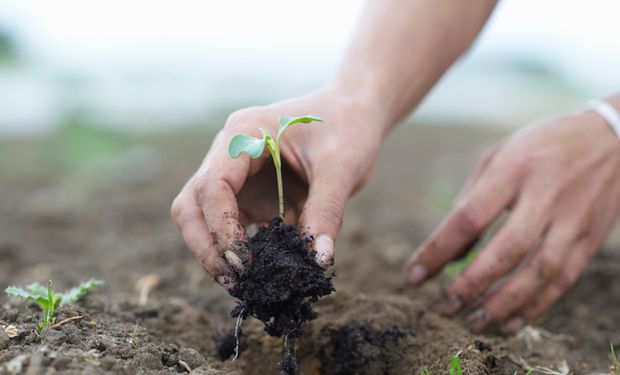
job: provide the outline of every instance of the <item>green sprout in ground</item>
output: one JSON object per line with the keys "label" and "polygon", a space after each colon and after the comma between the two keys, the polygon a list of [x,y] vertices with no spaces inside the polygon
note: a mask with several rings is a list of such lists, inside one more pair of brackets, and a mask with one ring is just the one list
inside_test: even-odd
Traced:
{"label": "green sprout in ground", "polygon": [[458,356],[452,356],[451,360],[451,364],[449,370],[449,374],[452,375],[462,375],[462,370],[460,362]]}
{"label": "green sprout in ground", "polygon": [[280,142],[283,132],[290,126],[297,123],[310,123],[316,121],[323,122],[323,119],[317,116],[308,115],[304,116],[291,118],[282,115],[279,119],[279,129],[275,139],[270,133],[263,129],[259,128],[263,135],[262,139],[241,134],[234,135],[231,139],[228,146],[228,153],[234,159],[238,158],[243,152],[247,153],[252,159],[257,159],[262,155],[266,146],[272,157],[276,171],[278,194],[279,217],[284,218],[284,202],[281,167]]}
{"label": "green sprout in ground", "polygon": [[[460,361],[457,355],[451,357],[451,361],[449,369],[449,374],[452,375],[462,375],[463,371],[461,366]],[[425,369],[421,370],[420,375],[431,375],[430,370],[429,372],[428,368],[423,368]],[[526,373],[526,375],[531,375],[533,369],[529,369]],[[513,375],[518,375],[516,371]],[[613,352],[613,346],[612,348],[612,354]]]}
{"label": "green sprout in ground", "polygon": [[57,308],[63,305],[75,303],[81,298],[88,294],[92,289],[103,284],[100,280],[91,279],[75,287],[64,293],[57,293],[53,287],[51,279],[46,287],[38,283],[29,284],[25,289],[14,286],[7,287],[5,291],[7,295],[20,298],[25,301],[35,302],[42,311],[42,315],[36,324],[36,331],[39,333],[48,328],[54,323],[55,312]]}

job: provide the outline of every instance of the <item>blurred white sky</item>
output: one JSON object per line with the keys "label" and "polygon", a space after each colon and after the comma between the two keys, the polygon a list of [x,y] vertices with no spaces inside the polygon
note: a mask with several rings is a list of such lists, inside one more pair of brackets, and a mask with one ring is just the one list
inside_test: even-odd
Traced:
{"label": "blurred white sky", "polygon": [[[0,68],[0,133],[8,130],[24,132],[54,126],[68,110],[85,109],[104,123],[121,126],[151,127],[199,122],[240,105],[259,104],[303,93],[319,86],[333,71],[364,2],[356,0],[298,0],[226,1],[196,0],[170,1],[0,0],[0,27],[14,34],[26,62],[16,67]],[[466,117],[473,121],[495,122],[512,125],[554,110],[565,110],[590,96],[598,96],[620,88],[620,1],[616,0],[503,0],[473,51],[439,85],[420,109],[420,117],[442,121]],[[516,65],[551,72],[551,78],[511,71]]]}

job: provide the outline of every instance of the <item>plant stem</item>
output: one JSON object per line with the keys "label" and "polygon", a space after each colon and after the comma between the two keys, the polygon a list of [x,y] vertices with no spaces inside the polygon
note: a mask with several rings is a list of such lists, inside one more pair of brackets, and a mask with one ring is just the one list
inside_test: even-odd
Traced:
{"label": "plant stem", "polygon": [[283,189],[282,176],[281,171],[281,167],[277,166],[279,167],[276,167],[277,180],[278,192],[279,214],[280,218],[284,220],[284,206]]}

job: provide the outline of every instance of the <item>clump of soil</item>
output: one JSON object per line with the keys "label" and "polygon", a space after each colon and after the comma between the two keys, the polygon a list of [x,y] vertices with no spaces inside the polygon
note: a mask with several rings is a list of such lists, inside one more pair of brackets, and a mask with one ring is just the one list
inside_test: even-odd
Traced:
{"label": "clump of soil", "polygon": [[266,332],[273,336],[286,336],[290,338],[298,337],[303,333],[302,324],[317,317],[311,305],[322,296],[328,295],[335,290],[332,283],[332,276],[326,276],[323,269],[316,263],[313,252],[309,248],[312,238],[308,237],[302,238],[294,226],[284,224],[280,218],[274,218],[267,227],[263,227],[250,239],[248,244],[252,254],[252,262],[241,276],[236,286],[232,289],[231,294],[239,300],[237,305],[231,313],[232,316],[246,318],[250,314],[264,323]]}
{"label": "clump of soil", "polygon": [[322,366],[321,373],[332,372],[339,375],[356,374],[363,370],[370,373],[385,374],[394,371],[394,365],[399,362],[402,351],[392,350],[397,347],[401,339],[414,336],[409,328],[403,328],[397,325],[392,325],[382,328],[373,327],[372,321],[358,321],[354,320],[337,329],[326,329],[323,333],[331,338],[332,350],[328,356],[323,350],[322,356]]}
{"label": "clump of soil", "polygon": [[[401,296],[379,296],[353,295],[342,291],[337,294],[321,299],[316,306],[319,317],[306,325],[306,333],[290,348],[295,354],[301,374],[347,375],[352,374],[365,375],[418,374],[425,368],[433,374],[446,374],[452,357],[458,354],[464,374],[475,375],[514,374],[515,370],[521,373],[523,369],[512,361],[508,352],[495,339],[485,338],[471,334],[456,322],[442,317],[428,310],[423,303]],[[244,339],[248,349],[239,363],[243,372],[250,374],[271,374],[277,371],[276,364],[281,353],[281,347],[273,338],[266,336],[257,328],[249,326]],[[480,351],[475,341],[484,341],[486,351]]]}

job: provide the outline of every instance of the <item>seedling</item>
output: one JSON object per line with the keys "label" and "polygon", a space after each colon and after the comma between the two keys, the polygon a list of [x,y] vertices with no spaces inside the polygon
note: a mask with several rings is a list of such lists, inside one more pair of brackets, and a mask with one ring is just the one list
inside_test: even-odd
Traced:
{"label": "seedling", "polygon": [[81,298],[88,294],[92,289],[103,284],[100,280],[92,279],[82,283],[78,286],[71,289],[65,293],[57,293],[54,289],[51,279],[48,283],[47,288],[38,283],[33,283],[29,285],[25,289],[14,286],[7,287],[5,291],[7,295],[20,298],[26,301],[35,302],[42,310],[42,316],[36,324],[36,331],[39,333],[49,327],[54,323],[54,315],[57,308],[63,305],[77,302]]}
{"label": "seedling", "polygon": [[451,365],[449,369],[449,375],[462,375],[462,370],[460,362],[458,356],[454,355],[456,356],[452,356],[451,361]]}
{"label": "seedling", "polygon": [[619,361],[617,356],[616,356],[613,344],[614,343],[610,343],[610,354],[612,363],[611,368],[611,373],[615,375],[620,375],[620,361]]}
{"label": "seedling", "polygon": [[279,217],[284,218],[284,200],[281,167],[280,142],[283,132],[292,125],[298,123],[310,123],[316,121],[323,122],[322,118],[317,116],[309,115],[291,118],[283,115],[279,119],[279,127],[278,132],[275,138],[266,130],[259,128],[264,137],[258,138],[241,134],[237,134],[232,137],[228,146],[228,153],[234,159],[238,158],[243,152],[247,153],[252,159],[258,159],[263,153],[266,146],[271,155],[276,171],[278,194]]}

